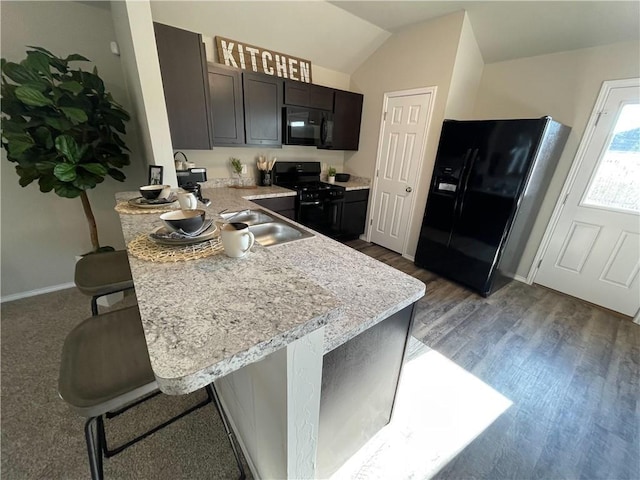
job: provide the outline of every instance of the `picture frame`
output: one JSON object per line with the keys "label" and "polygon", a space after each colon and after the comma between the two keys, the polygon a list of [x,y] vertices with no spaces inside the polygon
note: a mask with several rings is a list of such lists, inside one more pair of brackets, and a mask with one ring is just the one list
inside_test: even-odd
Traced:
{"label": "picture frame", "polygon": [[159,185],[163,184],[163,166],[155,165],[149,165],[148,185]]}

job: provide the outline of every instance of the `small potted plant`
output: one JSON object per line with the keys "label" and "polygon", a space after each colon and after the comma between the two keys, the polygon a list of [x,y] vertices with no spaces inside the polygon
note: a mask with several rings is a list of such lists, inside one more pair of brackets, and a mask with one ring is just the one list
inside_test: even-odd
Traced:
{"label": "small potted plant", "polygon": [[243,165],[240,159],[233,157],[230,158],[232,169],[237,178],[237,187],[241,187],[243,186],[242,177],[243,169]]}
{"label": "small potted plant", "polygon": [[337,171],[336,170],[332,165],[328,170],[328,182],[331,184],[335,183],[335,176]]}

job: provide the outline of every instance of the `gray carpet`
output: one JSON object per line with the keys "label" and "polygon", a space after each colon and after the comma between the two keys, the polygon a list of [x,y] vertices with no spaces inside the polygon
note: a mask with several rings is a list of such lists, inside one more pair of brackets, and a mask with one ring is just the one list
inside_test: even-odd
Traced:
{"label": "gray carpet", "polygon": [[[58,370],[61,350],[66,334],[79,322],[90,316],[89,300],[75,288],[1,304],[1,470],[3,480],[52,479],[89,479],[89,471],[83,433],[84,419],[70,410],[57,394]],[[232,479],[238,477],[238,471],[221,423],[213,405],[207,405],[112,458],[105,460],[105,478],[110,479],[141,479],[146,478],[169,479]],[[107,435],[110,447],[176,414],[205,398],[204,392],[196,392],[192,395],[176,397],[161,395],[107,422]],[[114,309],[136,302],[132,294]]]}

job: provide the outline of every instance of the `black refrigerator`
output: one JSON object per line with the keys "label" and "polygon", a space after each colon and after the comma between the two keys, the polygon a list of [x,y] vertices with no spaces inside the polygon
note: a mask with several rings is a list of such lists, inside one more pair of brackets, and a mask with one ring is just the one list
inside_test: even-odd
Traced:
{"label": "black refrigerator", "polygon": [[536,119],[462,121],[444,120],[415,259],[415,264],[468,287],[486,297],[510,281],[514,276],[547,188],[571,129],[547,117]]}

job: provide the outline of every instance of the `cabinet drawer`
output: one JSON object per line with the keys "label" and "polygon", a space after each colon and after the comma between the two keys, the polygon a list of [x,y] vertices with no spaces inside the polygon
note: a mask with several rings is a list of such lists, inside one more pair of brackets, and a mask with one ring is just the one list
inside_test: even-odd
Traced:
{"label": "cabinet drawer", "polygon": [[369,189],[363,189],[359,190],[351,190],[345,192],[344,201],[346,202],[367,201],[369,194]]}

